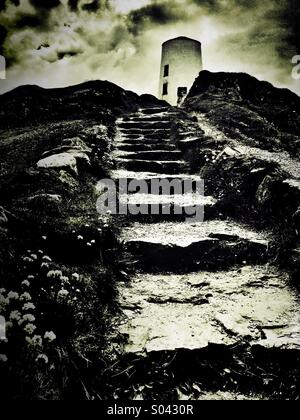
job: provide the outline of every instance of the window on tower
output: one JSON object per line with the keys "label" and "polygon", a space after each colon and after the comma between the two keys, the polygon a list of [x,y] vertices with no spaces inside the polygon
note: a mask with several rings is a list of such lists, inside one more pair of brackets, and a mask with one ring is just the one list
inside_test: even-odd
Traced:
{"label": "window on tower", "polygon": [[169,75],[169,65],[165,65],[164,68],[164,77],[168,77]]}
{"label": "window on tower", "polygon": [[163,86],[163,95],[168,95],[168,83],[164,83]]}

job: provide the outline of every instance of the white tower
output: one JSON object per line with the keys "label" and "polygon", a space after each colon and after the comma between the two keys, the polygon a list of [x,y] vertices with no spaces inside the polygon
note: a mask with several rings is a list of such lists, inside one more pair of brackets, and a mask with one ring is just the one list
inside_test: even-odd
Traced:
{"label": "white tower", "polygon": [[162,46],[162,55],[160,79],[159,90],[159,98],[169,102],[172,106],[180,105],[189,91],[198,75],[202,69],[202,55],[201,44],[199,41],[184,37],[179,37],[165,42]]}

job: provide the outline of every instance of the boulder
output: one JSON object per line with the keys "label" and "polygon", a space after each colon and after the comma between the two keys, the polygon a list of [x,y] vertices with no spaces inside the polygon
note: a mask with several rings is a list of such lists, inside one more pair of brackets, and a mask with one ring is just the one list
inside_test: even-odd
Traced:
{"label": "boulder", "polygon": [[85,166],[90,166],[90,159],[86,153],[75,149],[72,149],[67,152],[60,153],[49,156],[40,160],[37,164],[38,168],[50,169],[49,168],[60,170],[65,170],[73,174],[78,174],[78,165],[79,163]]}
{"label": "boulder", "polygon": [[61,170],[59,173],[59,179],[63,185],[67,187],[69,190],[73,190],[77,188],[79,185],[78,181],[73,178],[69,173],[64,170]]}
{"label": "boulder", "polygon": [[73,174],[78,174],[77,162],[76,158],[73,154],[67,153],[60,153],[42,159],[38,161],[37,166],[38,168],[51,169],[64,170],[68,171]]}
{"label": "boulder", "polygon": [[50,194],[43,193],[30,196],[25,199],[22,199],[20,203],[20,207],[24,206],[32,211],[36,213],[42,214],[46,216],[53,215],[59,215],[61,211],[62,197],[56,194]]}
{"label": "boulder", "polygon": [[61,146],[55,148],[50,150],[43,153],[43,158],[53,155],[63,153],[76,153],[80,152],[84,153],[89,154],[93,151],[89,148],[81,138],[77,137],[74,138],[64,139]]}

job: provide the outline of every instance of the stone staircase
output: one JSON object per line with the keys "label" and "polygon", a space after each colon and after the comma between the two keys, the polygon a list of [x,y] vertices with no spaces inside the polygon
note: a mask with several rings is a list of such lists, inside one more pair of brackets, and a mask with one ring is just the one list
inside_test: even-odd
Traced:
{"label": "stone staircase", "polygon": [[[213,210],[217,202],[213,197],[201,197],[205,210],[205,220],[201,222],[186,221],[181,216],[160,214],[155,216],[130,215],[121,233],[120,263],[130,275],[130,280],[118,284],[120,306],[123,314],[119,323],[119,331],[125,336],[124,359],[143,361],[142,368],[157,369],[158,359],[166,354],[172,361],[167,367],[168,374],[173,378],[171,387],[176,389],[178,399],[195,398],[191,388],[183,394],[180,383],[192,380],[196,387],[199,399],[204,399],[206,384],[202,382],[199,389],[200,373],[196,370],[200,351],[213,357],[218,349],[221,360],[230,348],[233,353],[241,348],[253,356],[255,351],[277,351],[298,356],[300,348],[300,306],[297,292],[289,285],[288,276],[269,264],[269,245],[271,238],[267,232],[258,232],[233,220],[220,220]],[[171,120],[175,111],[167,108],[144,109],[129,117],[119,120],[114,155],[117,169],[111,172],[112,179],[144,180],[149,183],[152,179],[199,179],[197,175],[190,174],[189,169],[181,153],[170,140]],[[142,194],[120,196],[120,200],[142,205],[160,204],[164,206],[178,204],[185,208],[198,202],[197,193],[191,191],[187,196]],[[147,388],[147,379],[141,380],[140,372],[136,381]],[[190,366],[194,363],[194,368],[184,371],[183,365]],[[233,400],[238,395],[237,391],[232,394]],[[238,382],[232,389],[240,389]],[[215,386],[214,391],[223,391]],[[245,392],[251,392],[245,385]],[[219,366],[220,360],[213,362]]]}

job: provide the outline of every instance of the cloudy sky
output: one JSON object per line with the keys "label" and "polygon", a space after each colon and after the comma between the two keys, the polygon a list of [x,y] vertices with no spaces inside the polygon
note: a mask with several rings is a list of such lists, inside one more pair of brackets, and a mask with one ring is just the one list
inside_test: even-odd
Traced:
{"label": "cloudy sky", "polygon": [[293,65],[291,61],[293,56],[300,54],[299,32],[297,26],[300,19],[300,0],[0,0],[0,53],[6,57],[8,66],[7,80],[0,80],[0,93],[22,84],[36,84],[46,87],[64,86],[94,79],[110,80],[125,88],[141,93],[150,93],[157,94],[161,47],[162,42],[170,38],[183,35],[200,40],[203,45],[204,68],[213,71],[247,72],[261,79],[268,80],[278,86],[288,87],[300,94],[300,80],[294,80],[291,75]]}

